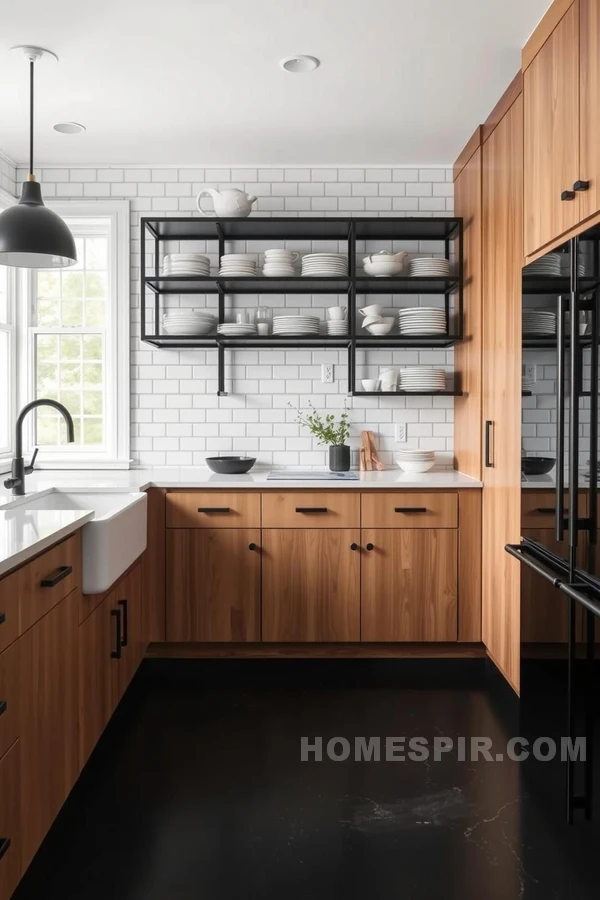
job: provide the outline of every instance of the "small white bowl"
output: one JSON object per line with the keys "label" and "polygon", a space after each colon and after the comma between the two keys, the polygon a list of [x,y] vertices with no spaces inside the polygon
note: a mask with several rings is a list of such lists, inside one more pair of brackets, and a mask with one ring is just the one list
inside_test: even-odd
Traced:
{"label": "small white bowl", "polygon": [[361,382],[363,389],[367,392],[374,392],[379,390],[379,379],[362,379]]}
{"label": "small white bowl", "polygon": [[361,327],[364,329],[376,324],[383,324],[384,320],[380,315],[369,315],[364,319]]}
{"label": "small white bowl", "polygon": [[381,317],[382,311],[382,306],[378,304],[374,304],[360,309],[359,311],[363,316],[367,317],[372,316]]}
{"label": "small white bowl", "polygon": [[392,277],[400,274],[403,268],[403,264],[392,260],[382,260],[368,261],[363,264],[365,273],[369,276],[374,277]]}
{"label": "small white bowl", "polygon": [[415,473],[425,473],[435,466],[435,460],[430,462],[419,462],[396,458],[396,463],[403,471]]}
{"label": "small white bowl", "polygon": [[380,322],[367,325],[367,329],[372,335],[379,336],[383,336],[388,334],[391,330],[393,326],[393,323]]}

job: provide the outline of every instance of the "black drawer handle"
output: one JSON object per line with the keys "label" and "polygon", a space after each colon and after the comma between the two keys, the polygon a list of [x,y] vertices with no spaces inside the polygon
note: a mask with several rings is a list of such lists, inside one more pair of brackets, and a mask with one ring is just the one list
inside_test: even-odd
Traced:
{"label": "black drawer handle", "polygon": [[128,603],[127,599],[122,599],[118,601],[118,605],[122,610],[122,626],[121,647],[127,647],[128,643]]}
{"label": "black drawer handle", "polygon": [[114,617],[116,622],[116,642],[115,649],[111,651],[111,658],[119,660],[122,654],[121,623],[121,609],[111,609],[111,617]]}
{"label": "black drawer handle", "polygon": [[492,468],[493,464],[491,460],[491,442],[490,438],[492,426],[493,424],[492,420],[486,420],[485,425],[485,467]]}
{"label": "black drawer handle", "polygon": [[73,571],[72,566],[69,565],[65,566],[60,566],[54,573],[41,580],[40,586],[46,588],[53,587],[68,577]]}
{"label": "black drawer handle", "polygon": [[229,507],[199,507],[197,511],[200,513],[204,513],[211,514],[209,513],[226,514],[232,511]]}
{"label": "black drawer handle", "polygon": [[6,620],[6,618],[5,613],[0,613],[0,625],[4,624]]}
{"label": "black drawer handle", "polygon": [[253,542],[251,542],[250,544],[249,542],[248,549],[251,551],[255,551],[256,549],[256,544]]}
{"label": "black drawer handle", "polygon": [[366,544],[366,547],[367,551],[371,551],[375,548],[374,547],[373,543],[370,543],[370,542]]}
{"label": "black drawer handle", "polygon": [[0,860],[2,858],[11,846],[11,842],[10,838],[0,838]]}
{"label": "black drawer handle", "polygon": [[352,551],[356,551],[358,549],[358,545],[354,542],[352,544],[351,542],[350,548]]}
{"label": "black drawer handle", "polygon": [[396,507],[395,510],[396,513],[404,513],[408,514],[419,513],[427,513],[427,507]]}
{"label": "black drawer handle", "polygon": [[573,190],[576,191],[583,192],[589,190],[590,185],[590,181],[582,180],[577,180],[573,185]]}
{"label": "black drawer handle", "polygon": [[570,201],[574,200],[576,195],[574,190],[563,190],[561,194],[561,200],[564,201]]}
{"label": "black drawer handle", "polygon": [[[557,509],[553,507],[541,507],[534,510],[534,511],[540,514],[545,515],[557,515]],[[563,510],[565,518],[568,517],[568,510]]]}
{"label": "black drawer handle", "polygon": [[0,700],[0,716],[4,714],[6,712],[7,708],[7,702],[4,700]]}
{"label": "black drawer handle", "polygon": [[328,512],[328,507],[296,507],[296,513],[317,514],[322,514]]}

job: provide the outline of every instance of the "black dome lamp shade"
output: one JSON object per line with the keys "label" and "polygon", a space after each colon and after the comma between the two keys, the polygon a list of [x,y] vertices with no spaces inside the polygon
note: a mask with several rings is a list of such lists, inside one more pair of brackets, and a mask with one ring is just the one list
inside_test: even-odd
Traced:
{"label": "black dome lamp shade", "polygon": [[40,186],[33,173],[34,64],[37,60],[46,55],[56,58],[50,51],[35,47],[15,48],[23,50],[29,62],[30,72],[30,156],[29,175],[23,184],[21,197],[18,203],[0,213],[0,265],[27,268],[59,268],[74,265],[77,261],[75,242],[72,234],[63,219],[44,205]]}

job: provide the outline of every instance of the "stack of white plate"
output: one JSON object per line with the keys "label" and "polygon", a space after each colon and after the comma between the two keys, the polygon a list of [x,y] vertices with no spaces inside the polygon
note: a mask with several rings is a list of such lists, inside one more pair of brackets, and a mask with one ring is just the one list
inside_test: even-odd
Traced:
{"label": "stack of white plate", "polygon": [[221,257],[219,275],[223,277],[254,277],[256,274],[256,262],[249,254],[225,254]]}
{"label": "stack of white plate", "polygon": [[257,334],[257,326],[254,324],[228,323],[219,324],[217,330],[220,335],[232,337],[243,336],[252,336]]}
{"label": "stack of white plate", "polygon": [[399,467],[405,471],[409,472],[422,473],[431,469],[435,464],[435,455],[434,451],[419,450],[413,449],[398,450],[395,455],[396,462]]}
{"label": "stack of white plate", "polygon": [[327,320],[327,334],[337,336],[349,335],[349,323],[347,319],[342,320]]}
{"label": "stack of white plate", "polygon": [[523,334],[528,335],[546,335],[551,336],[556,334],[556,312],[546,309],[525,309],[522,314],[523,330]]}
{"label": "stack of white plate", "polygon": [[214,328],[216,321],[216,317],[211,313],[200,311],[194,311],[187,309],[180,309],[170,311],[163,316],[163,328],[166,333],[170,335],[198,335],[210,333]]}
{"label": "stack of white plate", "polygon": [[347,276],[348,272],[348,259],[347,255],[335,253],[314,253],[303,256],[302,261],[302,275],[316,277],[326,276],[331,277],[340,277]]}
{"label": "stack of white plate", "polygon": [[288,277],[295,275],[293,264],[298,257],[298,253],[283,249],[265,250],[265,260],[262,271],[264,276],[271,277]]}
{"label": "stack of white plate", "polygon": [[448,260],[444,258],[440,258],[424,257],[411,259],[409,273],[412,276],[436,278],[448,277],[450,273],[450,264]]}
{"label": "stack of white plate", "polygon": [[524,272],[527,276],[528,275],[559,277],[561,274],[561,254],[553,252],[546,255],[526,266]]}
{"label": "stack of white plate", "polygon": [[411,392],[429,392],[442,391],[446,389],[446,372],[442,369],[429,368],[416,366],[414,367],[408,367],[400,369],[400,390]]}
{"label": "stack of white plate", "polygon": [[207,256],[197,253],[173,253],[165,255],[163,263],[163,276],[182,276],[186,275],[199,276],[209,276],[210,272],[210,261]]}
{"label": "stack of white plate", "polygon": [[400,334],[412,335],[425,334],[442,334],[446,333],[446,316],[444,308],[434,307],[413,307],[399,310],[398,316],[399,320],[399,330]]}
{"label": "stack of white plate", "polygon": [[289,335],[319,335],[320,318],[312,316],[292,315],[294,316],[277,316],[273,318],[273,334],[282,336]]}

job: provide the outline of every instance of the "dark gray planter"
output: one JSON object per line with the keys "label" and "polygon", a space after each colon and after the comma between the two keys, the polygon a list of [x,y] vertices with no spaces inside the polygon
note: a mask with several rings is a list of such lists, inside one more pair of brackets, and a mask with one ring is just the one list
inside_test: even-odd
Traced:
{"label": "dark gray planter", "polygon": [[348,445],[343,444],[341,445],[330,445],[329,450],[329,467],[331,471],[338,472],[349,471],[351,458],[350,449]]}

